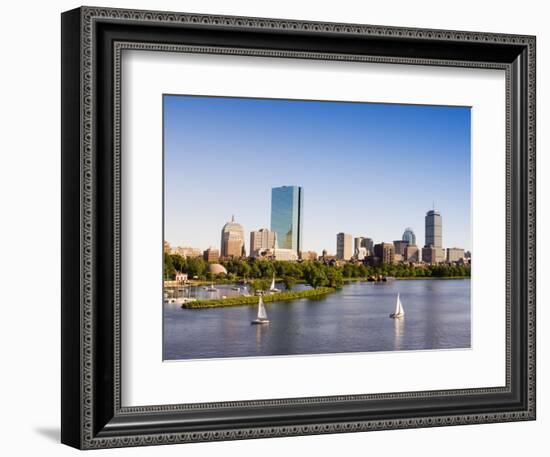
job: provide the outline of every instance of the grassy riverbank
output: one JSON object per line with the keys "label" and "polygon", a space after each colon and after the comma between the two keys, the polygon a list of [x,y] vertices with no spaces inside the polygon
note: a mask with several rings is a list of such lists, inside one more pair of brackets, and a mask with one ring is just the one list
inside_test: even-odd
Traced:
{"label": "grassy riverbank", "polygon": [[[254,305],[258,303],[258,296],[239,296],[237,297],[230,297],[222,299],[200,300],[183,304],[181,308],[192,309],[209,308],[233,306],[246,305]],[[316,297],[325,295],[333,292],[337,289],[328,287],[319,287],[319,288],[297,291],[281,292],[263,296],[264,303],[279,301],[293,300],[295,299]]]}

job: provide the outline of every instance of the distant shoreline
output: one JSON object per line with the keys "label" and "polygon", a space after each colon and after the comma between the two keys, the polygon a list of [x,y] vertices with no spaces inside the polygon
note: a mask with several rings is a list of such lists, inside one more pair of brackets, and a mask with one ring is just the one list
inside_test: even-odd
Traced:
{"label": "distant shoreline", "polygon": [[469,276],[446,276],[440,277],[433,276],[429,277],[396,277],[392,279],[399,280],[454,280],[471,279],[471,277]]}
{"label": "distant shoreline", "polygon": [[360,278],[343,278],[344,283],[353,282],[374,282],[372,283],[379,282],[390,282],[393,280],[436,280],[459,279],[470,279],[470,276],[443,276],[439,277],[435,276],[413,276],[415,277],[409,276],[411,277],[386,277],[386,281],[368,281],[368,278],[364,277]]}
{"label": "distant shoreline", "polygon": [[[204,280],[190,280],[186,283],[170,286],[165,286],[166,289],[174,288],[194,286],[197,287],[213,284],[218,285],[222,285],[243,284],[242,279],[234,280],[220,280],[218,279],[210,281]],[[409,277],[394,277],[388,278],[389,281],[394,280],[446,280],[471,279],[471,276],[444,276],[440,277],[434,276],[411,276]],[[361,277],[357,278],[343,278],[343,283],[356,282],[378,282],[376,281],[368,281],[368,277]],[[304,284],[307,282],[302,279],[296,279],[296,284]],[[277,283],[283,280],[280,278],[275,278]]]}

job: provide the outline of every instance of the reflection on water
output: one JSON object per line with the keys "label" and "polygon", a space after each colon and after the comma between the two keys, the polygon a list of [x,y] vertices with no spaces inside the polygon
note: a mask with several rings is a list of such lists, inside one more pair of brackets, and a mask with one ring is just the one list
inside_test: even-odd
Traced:
{"label": "reflection on water", "polygon": [[403,327],[404,323],[403,318],[399,318],[401,319],[394,319],[394,350],[401,350],[402,348]]}
{"label": "reflection on water", "polygon": [[268,330],[268,326],[266,325],[255,325],[256,329],[256,347],[258,351],[261,350],[262,342],[265,338],[265,335]]}
{"label": "reflection on water", "polygon": [[[250,325],[257,312],[256,306],[245,306],[192,310],[181,309],[178,305],[164,305],[164,360],[204,358],[383,351],[461,348],[470,348],[470,280],[408,280],[381,284],[358,282],[347,285],[341,290],[321,298],[265,303],[270,325]],[[398,291],[405,310],[405,318],[392,319],[388,316],[394,309]],[[231,290],[231,286],[216,286],[220,293]],[[200,289],[195,291],[199,295],[207,292]]]}

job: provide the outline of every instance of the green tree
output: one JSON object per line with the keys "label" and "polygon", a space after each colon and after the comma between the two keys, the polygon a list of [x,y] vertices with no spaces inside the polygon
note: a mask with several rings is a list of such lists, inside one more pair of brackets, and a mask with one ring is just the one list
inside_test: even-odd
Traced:
{"label": "green tree", "polygon": [[259,263],[255,261],[251,264],[251,268],[250,277],[253,278],[261,278],[262,276],[262,272],[259,267],[258,264]]}
{"label": "green tree", "polygon": [[270,281],[266,279],[255,279],[249,283],[249,287],[253,293],[255,293],[259,291],[264,291],[270,288]]}
{"label": "green tree", "polygon": [[229,273],[228,273],[225,279],[226,279],[231,282],[233,282],[237,279],[237,275],[235,273],[231,272]]}
{"label": "green tree", "polygon": [[327,277],[325,273],[325,269],[329,269],[332,267],[326,267],[319,264],[311,264],[304,273],[304,279],[311,287],[315,288],[325,286],[328,282]]}
{"label": "green tree", "polygon": [[327,283],[328,286],[334,288],[338,288],[338,289],[343,287],[343,275],[341,270],[333,268],[329,268],[326,273]]}
{"label": "green tree", "polygon": [[294,277],[290,276],[284,276],[282,279],[282,281],[286,289],[286,290],[291,291],[295,285],[296,284],[296,280]]}
{"label": "green tree", "polygon": [[187,272],[190,278],[193,278],[194,276],[205,277],[208,265],[201,257],[197,257],[187,259]]}
{"label": "green tree", "polygon": [[173,280],[175,277],[176,270],[173,263],[172,255],[170,254],[165,254],[164,257],[164,262],[163,275],[165,280]]}

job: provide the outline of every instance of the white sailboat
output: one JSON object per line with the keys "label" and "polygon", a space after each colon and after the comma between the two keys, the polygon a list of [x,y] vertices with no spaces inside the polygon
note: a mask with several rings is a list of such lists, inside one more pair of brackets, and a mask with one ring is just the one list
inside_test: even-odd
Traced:
{"label": "white sailboat", "polygon": [[265,309],[263,299],[261,294],[259,297],[257,319],[251,321],[251,324],[262,325],[269,324],[269,320],[267,318],[267,314]]}
{"label": "white sailboat", "polygon": [[279,288],[278,290],[275,286],[275,274],[273,274],[273,276],[271,284],[269,291],[272,292],[279,292]]}
{"label": "white sailboat", "polygon": [[391,313],[390,316],[392,318],[400,318],[404,317],[405,313],[400,299],[399,293],[398,292],[396,303],[396,307],[394,313]]}
{"label": "white sailboat", "polygon": [[211,283],[211,284],[206,290],[210,292],[214,292],[218,290],[214,287],[213,283]]}

